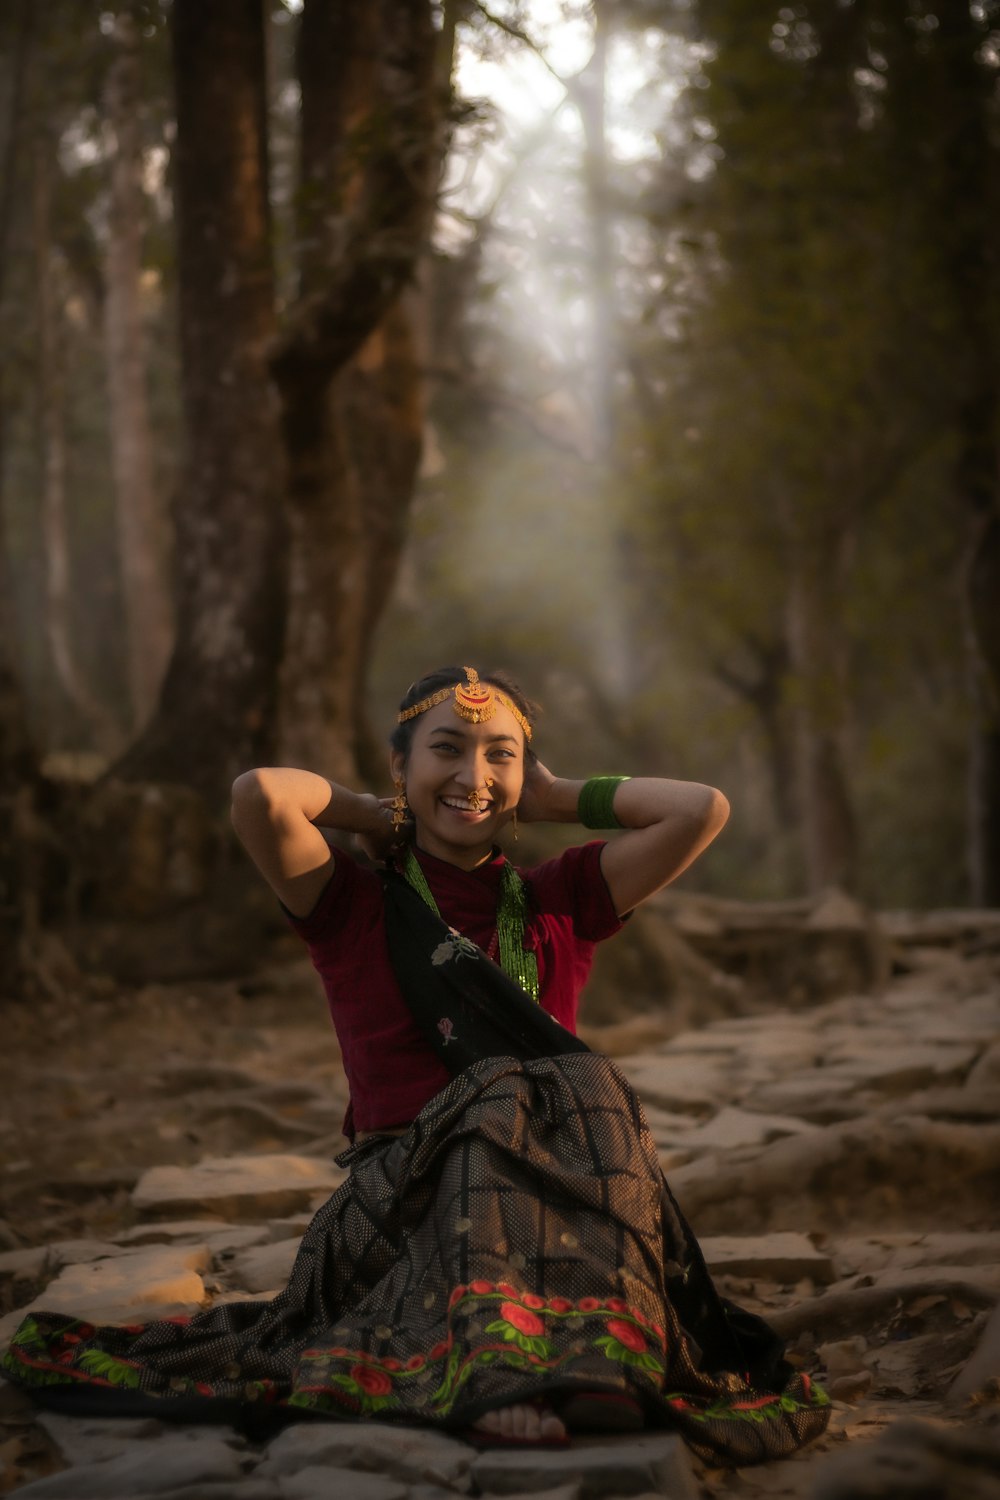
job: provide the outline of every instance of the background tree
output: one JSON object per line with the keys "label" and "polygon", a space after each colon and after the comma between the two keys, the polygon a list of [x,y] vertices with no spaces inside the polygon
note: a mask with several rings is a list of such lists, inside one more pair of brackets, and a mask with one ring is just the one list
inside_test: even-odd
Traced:
{"label": "background tree", "polygon": [[[38,745],[56,844],[88,830],[73,876],[90,942],[105,892],[152,922],[217,909],[216,883],[238,904],[223,807],[233,772],[276,757],[378,785],[385,750],[366,724],[390,716],[399,683],[445,657],[502,660],[559,709],[545,730],[545,753],[569,770],[624,764],[715,781],[732,792],[736,815],[725,840],[691,879],[739,894],[782,895],[837,880],[882,903],[956,902],[991,891],[995,474],[997,56],[993,6],[801,0],[766,15],[748,0],[569,0],[555,10],[527,0],[237,2],[206,8],[127,0],[96,13],[81,0],[56,0],[23,67],[14,6],[0,21],[0,64],[23,95],[14,112],[18,180],[5,232],[3,507],[14,739]],[[148,606],[173,557],[179,624],[163,685]],[[216,937],[165,937],[160,951],[223,963]],[[60,527],[43,530],[46,463],[61,484]],[[156,708],[125,754],[139,694]],[[47,146],[32,170],[36,89]],[[175,497],[167,534],[157,538],[156,497]],[[58,610],[45,605],[61,557],[66,585]],[[71,789],[112,766],[94,795]],[[975,799],[962,787],[970,738]]]}
{"label": "background tree", "polygon": [[[302,102],[299,188],[297,198],[298,296],[289,314],[273,366],[281,393],[292,527],[291,589],[282,685],[282,758],[298,764],[324,764],[332,775],[348,782],[356,778],[356,724],[364,651],[393,573],[391,558],[412,487],[420,441],[415,357],[408,308],[398,299],[428,238],[442,143],[439,93],[450,75],[450,60],[435,72],[435,36],[430,7],[383,0],[381,4],[335,6],[306,0],[301,18],[297,59]],[[369,461],[376,451],[386,459],[372,472]]]}
{"label": "background tree", "polygon": [[152,712],[172,644],[173,619],[164,518],[158,494],[148,393],[148,360],[142,294],[142,239],[145,210],[142,176],[144,163],[141,111],[143,80],[140,40],[140,13],[125,9],[112,18],[111,38],[113,51],[104,86],[104,114],[113,136],[104,261],[104,318],[109,394],[109,425],[124,609],[128,684],[133,728],[139,729]]}
{"label": "background tree", "polygon": [[277,437],[277,411],[269,376],[268,353],[276,332],[268,186],[265,15],[260,0],[226,0],[207,8],[192,0],[174,0],[172,26],[177,127],[173,169],[178,216],[177,255],[186,455],[174,513],[178,580],[177,637],[156,715],[114,770],[120,780],[186,782],[216,801],[234,774],[269,749],[276,704],[276,676],[282,650],[287,548]]}

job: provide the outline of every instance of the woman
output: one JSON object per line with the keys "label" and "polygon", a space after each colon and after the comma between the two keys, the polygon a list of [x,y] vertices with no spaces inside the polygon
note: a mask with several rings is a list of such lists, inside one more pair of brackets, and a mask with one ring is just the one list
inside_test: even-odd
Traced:
{"label": "woman", "polygon": [[[723,826],[729,808],[720,793],[696,784],[646,778],[569,781],[549,773],[532,751],[532,710],[515,685],[500,675],[447,667],[414,683],[403,700],[392,742],[393,800],[353,793],[309,772],[284,769],[250,771],[234,784],[233,821],[238,834],[306,942],[326,989],[350,1087],[346,1183],[317,1214],[302,1243],[288,1287],[269,1304],[242,1303],[132,1329],[98,1329],[46,1313],[26,1320],[5,1362],[6,1373],[64,1409],[157,1410],[167,1415],[245,1416],[248,1410],[426,1421],[464,1430],[480,1442],[561,1443],[569,1431],[674,1426],[705,1458],[742,1463],[790,1452],[825,1426],[825,1396],[783,1362],[780,1343],[761,1321],[718,1299],[695,1241],[664,1182],[638,1100],[618,1070],[575,1037],[576,1004],[597,942],[614,934],[628,913],[686,868]],[[588,842],[522,875],[498,852],[496,836],[519,819],[620,829],[612,840]],[[387,868],[377,873],[329,846],[324,829],[353,834]]]}

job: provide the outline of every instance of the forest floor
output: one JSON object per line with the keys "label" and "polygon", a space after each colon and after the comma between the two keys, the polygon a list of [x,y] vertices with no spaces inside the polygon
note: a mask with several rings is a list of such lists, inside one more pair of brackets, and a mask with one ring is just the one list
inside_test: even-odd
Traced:
{"label": "forest floor", "polygon": [[[828,1434],[792,1460],[734,1471],[706,1469],[669,1435],[576,1442],[564,1451],[484,1454],[428,1432],[324,1423],[289,1429],[264,1451],[228,1429],[168,1428],[150,1420],[107,1422],[40,1415],[20,1392],[0,1383],[0,1493],[41,1500],[185,1495],[186,1500],[303,1500],[337,1491],[348,1500],[433,1500],[457,1493],[549,1494],[551,1500],[634,1494],[839,1500],[876,1495],[1000,1498],[1000,955],[989,945],[977,955],[946,947],[917,949],[880,994],[844,995],[789,1012],[760,1005],[679,1034],[668,1018],[640,1016],[588,1032],[590,1043],[614,1054],[642,1097],[664,1166],[724,1293],[767,1316],[788,1339],[792,1361],[821,1378],[833,1400]],[[309,1214],[334,1186],[346,1084],[315,976],[288,948],[252,981],[152,985],[130,993],[100,984],[86,1001],[6,1006],[0,1078],[6,1108],[0,1132],[0,1332],[7,1337],[30,1302],[131,1322],[280,1287]]]}

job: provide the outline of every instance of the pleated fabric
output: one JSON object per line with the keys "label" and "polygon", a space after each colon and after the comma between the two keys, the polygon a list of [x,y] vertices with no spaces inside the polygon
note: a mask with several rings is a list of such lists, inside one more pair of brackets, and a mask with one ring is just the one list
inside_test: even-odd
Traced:
{"label": "pleated fabric", "polygon": [[416,1422],[460,1430],[488,1409],[542,1397],[554,1406],[574,1391],[628,1395],[642,1405],[648,1427],[677,1429],[707,1461],[740,1465],[788,1454],[823,1431],[829,1414],[825,1393],[783,1361],[781,1344],[764,1322],[718,1298],[695,1239],[664,1180],[639,1101],[615,1063],[593,1053],[526,1061],[491,1057],[464,1070],[426,1106],[401,1138],[377,1137],[342,1154],[350,1177],[317,1213],[303,1239],[288,1285],[270,1302],[238,1302],[141,1326],[96,1327],[62,1314],[35,1312],[25,1319],[2,1362],[4,1373],[48,1405],[68,1410],[226,1421],[301,1417]]}

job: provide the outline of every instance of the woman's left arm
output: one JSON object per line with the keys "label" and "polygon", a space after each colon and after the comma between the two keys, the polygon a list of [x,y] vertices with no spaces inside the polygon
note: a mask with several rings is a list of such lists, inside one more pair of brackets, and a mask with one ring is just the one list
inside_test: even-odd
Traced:
{"label": "woman's left arm", "polygon": [[[609,840],[601,855],[601,867],[618,915],[624,915],[675,878],[694,861],[722,829],[729,815],[729,804],[723,793],[702,784],[655,778],[639,777],[622,782],[614,792],[613,813],[623,829]],[[537,761],[527,773],[518,813],[527,821],[577,822],[579,797],[585,782],[555,777]]]}

